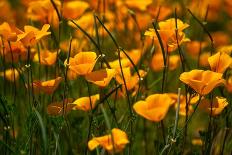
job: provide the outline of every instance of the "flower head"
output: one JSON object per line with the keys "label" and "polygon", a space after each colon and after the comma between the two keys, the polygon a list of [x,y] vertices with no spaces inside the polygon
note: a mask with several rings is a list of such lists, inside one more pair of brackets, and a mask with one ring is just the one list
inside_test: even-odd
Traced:
{"label": "flower head", "polygon": [[[220,97],[216,97],[213,99],[212,106],[212,116],[214,116],[219,115],[228,104],[228,102],[226,98]],[[210,100],[209,100],[205,98],[205,99],[202,100],[200,104],[200,108],[204,109],[207,113],[211,114],[211,105]]]}
{"label": "flower head", "polygon": [[61,81],[63,80],[62,77],[56,77],[58,78],[46,81],[37,81],[32,83],[33,88],[35,93],[40,93],[42,92],[46,94],[50,94],[54,93],[54,92],[58,87]]}
{"label": "flower head", "polygon": [[79,75],[83,75],[82,76],[89,74],[93,69],[97,60],[97,56],[95,52],[80,52],[74,56],[74,58],[71,57],[69,61],[69,64],[67,64],[67,60],[66,59],[64,63],[69,66],[68,74],[73,74],[74,76],[74,78]]}
{"label": "flower head", "polygon": [[[127,135],[124,131],[120,130],[121,129],[114,128],[111,132],[113,133],[103,136],[99,137],[95,137],[88,142],[88,146],[90,150],[92,150],[99,146],[103,147],[105,149],[109,152],[113,152],[113,151],[117,152],[121,152],[129,142]],[[113,139],[112,137],[113,135]]]}
{"label": "flower head", "polygon": [[78,110],[87,111],[94,109],[96,105],[97,99],[98,101],[100,97],[99,94],[95,94],[97,95],[93,95],[89,97],[82,97],[77,99],[72,103],[76,106],[73,107],[73,110],[77,110],[78,108]]}
{"label": "flower head", "polygon": [[221,73],[218,73],[207,70],[208,71],[200,70],[193,70],[189,72],[185,72],[180,75],[180,80],[184,83],[191,87],[193,89],[199,94],[203,96],[208,94],[209,93],[216,87],[223,84],[225,80],[223,78]]}
{"label": "flower head", "polygon": [[32,26],[26,25],[28,26],[24,26],[24,32],[20,34],[17,35],[17,41],[21,41],[26,47],[35,45],[39,40],[45,36],[49,35],[52,33],[50,32],[46,32],[49,30],[50,26],[49,24],[45,24],[45,26],[44,24],[41,30],[40,30]]}
{"label": "flower head", "polygon": [[156,122],[163,120],[167,113],[169,109],[170,105],[174,104],[173,103],[173,99],[171,98],[166,94],[154,94],[149,96],[144,100],[146,101],[141,101],[143,100],[136,102],[133,106],[133,108],[136,112],[138,114],[149,120]]}
{"label": "flower head", "polygon": [[114,77],[116,73],[115,69],[105,69],[96,71],[90,73],[85,76],[86,80],[95,84],[101,87],[104,87],[108,85],[113,77]]}
{"label": "flower head", "polygon": [[232,63],[232,59],[228,54],[221,52],[217,52],[217,53],[210,57],[208,59],[209,65],[210,63],[211,70],[219,73],[224,73],[224,72]]}

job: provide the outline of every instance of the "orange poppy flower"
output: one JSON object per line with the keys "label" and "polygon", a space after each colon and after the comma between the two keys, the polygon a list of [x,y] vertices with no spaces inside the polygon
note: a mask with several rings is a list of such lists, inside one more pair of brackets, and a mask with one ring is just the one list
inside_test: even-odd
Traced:
{"label": "orange poppy flower", "polygon": [[208,67],[209,65],[208,59],[211,55],[210,52],[205,52],[201,54],[199,60],[199,62],[200,66],[204,67]]}
{"label": "orange poppy flower", "polygon": [[55,102],[48,105],[47,107],[47,111],[48,115],[57,116],[59,116],[63,114],[63,113],[66,114],[70,112],[75,105],[75,104],[70,103],[74,100],[72,99],[65,99],[64,104],[63,101],[59,102]]}
{"label": "orange poppy flower", "polygon": [[[181,95],[180,98],[180,104],[179,115],[184,116],[186,116],[186,97],[183,95]],[[193,110],[193,106],[192,105],[196,103],[197,103],[197,102],[199,99],[199,95],[195,95],[197,96],[192,97],[190,101],[189,100],[188,109],[188,115],[193,114],[191,113],[195,110]],[[175,104],[174,106],[176,110],[178,106],[177,100],[178,98],[178,95],[173,93],[168,93],[169,97],[171,97],[173,99],[173,103]],[[189,94],[188,95],[189,97]]]}
{"label": "orange poppy flower", "polygon": [[232,45],[227,45],[225,46],[221,46],[216,49],[217,52],[226,53],[230,55],[232,51]]}
{"label": "orange poppy flower", "polygon": [[40,82],[42,81],[37,81],[32,83],[33,88],[35,93],[40,93],[42,92],[46,94],[53,94],[54,92],[58,87],[61,81],[63,80],[62,77],[57,77],[57,78],[52,80],[46,81]]}
{"label": "orange poppy flower", "polygon": [[230,75],[228,79],[226,81],[226,85],[225,85],[228,92],[232,93],[232,75]]}
{"label": "orange poppy flower", "polygon": [[128,7],[129,8],[133,8],[138,9],[142,11],[145,11],[148,5],[152,4],[152,0],[145,0],[147,1],[141,0],[132,0],[134,1],[129,0],[125,0],[124,2]]}
{"label": "orange poppy flower", "polygon": [[[126,85],[128,90],[133,90],[131,89],[135,88],[139,81],[140,80],[137,74],[138,73],[134,73],[134,75],[132,75],[129,67],[125,68],[123,68],[123,74],[125,79]],[[121,84],[124,85],[123,77],[122,76],[121,71],[119,68],[117,71],[116,77],[116,81]],[[143,70],[139,70],[140,77],[142,78],[146,76],[147,72],[146,72]]]}
{"label": "orange poppy flower", "polygon": [[[81,51],[83,51],[84,48],[87,47],[87,43],[89,43],[85,40],[81,40],[74,38],[73,39],[71,45],[71,47],[70,56],[73,57],[78,53]],[[68,51],[69,47],[68,49],[70,42],[71,41],[64,41],[62,42],[61,42],[60,46],[61,50],[65,52],[70,52]]]}
{"label": "orange poppy flower", "polygon": [[184,83],[191,87],[193,89],[199,94],[203,96],[208,94],[209,93],[216,87],[220,85],[224,84],[225,80],[223,78],[221,73],[218,73],[207,70],[208,71],[200,70],[192,70],[189,72],[185,72],[180,75],[180,80]]}
{"label": "orange poppy flower", "polygon": [[232,59],[229,55],[225,53],[217,52],[217,53],[208,58],[208,61],[210,65],[212,71],[218,72],[220,73],[224,73],[224,72],[232,63]]}
{"label": "orange poppy flower", "polygon": [[[164,48],[167,48],[168,45],[168,52],[170,52],[174,51],[177,47],[176,35],[175,28],[176,30],[175,20],[176,19],[172,18],[165,21],[162,21],[158,23],[159,27],[159,29],[158,31],[160,35],[163,45],[164,43]],[[185,42],[189,41],[189,39],[185,37],[185,32],[184,34],[183,30],[190,26],[188,24],[184,23],[179,19],[177,19],[178,32],[177,37],[179,44],[180,45]],[[144,35],[148,36],[153,37],[157,40],[157,37],[154,29],[152,28],[150,28],[150,29],[146,31]]]}
{"label": "orange poppy flower", "polygon": [[10,2],[7,0],[1,0],[0,3],[0,11],[1,9],[0,14],[0,21],[12,21],[14,22],[15,13],[11,6]]}
{"label": "orange poppy flower", "polygon": [[50,32],[46,32],[49,30],[50,26],[49,24],[45,24],[45,26],[44,24],[41,30],[40,30],[32,26],[24,26],[24,30],[25,32],[21,34],[19,34],[18,33],[17,38],[18,36],[17,41],[21,41],[26,47],[35,45],[39,40],[45,36],[49,35],[52,33]]}
{"label": "orange poppy flower", "polygon": [[[4,50],[1,50],[0,53],[5,58],[5,62],[10,63],[12,62],[12,56],[13,54],[13,62],[18,62],[19,60],[23,61],[27,60],[27,52],[28,52],[24,46],[21,42],[11,42],[11,44],[10,45],[6,42],[8,41],[4,41],[2,45],[2,42],[0,42],[0,48],[3,48],[4,46]],[[31,59],[33,58],[35,54],[35,50],[32,47],[31,51],[30,58]],[[10,47],[11,46],[11,49],[10,51]],[[12,50],[12,53],[11,52]]]}
{"label": "orange poppy flower", "polygon": [[[220,97],[216,97],[213,99],[212,108],[212,116],[216,116],[219,115],[228,104],[228,102],[226,98]],[[200,104],[200,108],[205,110],[207,113],[211,114],[211,104],[209,99],[203,99]]]}
{"label": "orange poppy flower", "polygon": [[[127,52],[126,50],[127,55],[128,55],[135,65],[137,65],[144,52],[139,49],[133,49]],[[123,61],[123,59],[128,59],[128,66],[123,66],[126,67],[133,67],[133,65],[129,60],[127,56],[126,56],[122,51],[120,55]]]}
{"label": "orange poppy flower", "polygon": [[[14,82],[14,77],[16,81],[19,79],[19,71],[18,73],[17,69],[8,69],[6,70],[5,71],[5,77],[8,81],[13,82]],[[0,72],[0,76],[4,77],[4,72]]]}
{"label": "orange poppy flower", "polygon": [[89,4],[87,2],[81,1],[70,1],[68,2],[64,2],[63,7],[63,12],[62,10],[64,18],[71,19],[75,19],[79,17],[83,14],[85,10],[89,8]]}
{"label": "orange poppy flower", "polygon": [[192,139],[191,143],[193,144],[191,145],[197,145],[202,146],[203,145],[203,141],[199,138],[194,138],[196,139]]}
{"label": "orange poppy flower", "polygon": [[153,19],[154,17],[156,18],[158,13],[159,13],[158,20],[158,21],[166,19],[166,17],[168,17],[172,12],[172,8],[168,6],[153,4],[151,6],[150,4],[147,8],[148,13],[152,15]]}
{"label": "orange poppy flower", "polygon": [[[67,74],[74,75],[69,77],[74,77],[74,78],[78,76],[78,75],[82,75],[83,76],[89,74],[93,69],[97,60],[97,56],[95,52],[80,52],[73,57],[75,58],[70,57],[69,64],[69,68],[68,72],[72,72]],[[67,64],[67,58],[64,63],[66,66]]]}
{"label": "orange poppy flower", "polygon": [[142,100],[137,102],[133,105],[133,109],[137,112],[136,113],[147,119],[151,121],[158,122],[162,120],[163,120],[167,113],[169,109],[170,105],[174,104],[173,103],[173,99],[171,98],[166,94],[154,94],[149,96],[144,100],[146,101],[142,101]]}
{"label": "orange poppy flower", "polygon": [[228,35],[228,33],[222,31],[218,31],[216,32],[215,32],[211,34],[214,42],[214,46],[217,47],[225,45],[228,45],[230,42],[230,35]]}
{"label": "orange poppy flower", "polygon": [[[163,62],[163,56],[161,52],[157,52],[159,53],[155,53],[152,58],[151,63],[151,68],[155,71],[159,71],[163,70],[164,67]],[[178,67],[180,63],[180,59],[178,55],[173,55],[169,56],[169,61],[168,66],[169,64],[168,69],[170,70],[174,70]]]}
{"label": "orange poppy flower", "polygon": [[[40,63],[43,65],[51,66],[51,65],[55,64],[57,56],[57,52],[51,52],[48,50],[44,50],[40,52]],[[38,62],[39,61],[39,57],[38,53],[37,53],[34,58],[34,61]]]}
{"label": "orange poppy flower", "polygon": [[[99,94],[95,94],[97,95],[93,95],[89,97],[83,97],[79,98],[72,103],[76,106],[73,107],[73,110],[79,110],[86,111],[90,111],[90,110],[95,108],[97,100],[99,100],[100,96]],[[90,104],[90,99],[91,97],[91,102]]]}
{"label": "orange poppy flower", "polygon": [[186,47],[187,51],[192,57],[196,59],[197,58],[200,51],[200,46],[202,50],[204,48],[208,45],[207,44],[206,42],[193,41],[189,41],[191,42],[186,43]]}
{"label": "orange poppy flower", "polygon": [[[43,24],[47,24],[48,23],[55,27],[58,27],[59,24],[59,20],[56,12],[50,0],[39,0],[35,1],[32,1],[30,2],[27,8],[27,18],[28,18],[34,21],[39,21],[43,23]],[[59,10],[60,10],[61,4],[59,0],[54,0],[54,2]]]}
{"label": "orange poppy flower", "polygon": [[20,30],[13,26],[8,24],[9,23],[5,22],[1,24],[0,27],[0,36],[1,36],[8,41],[16,41],[17,39],[17,34],[21,32]]}
{"label": "orange poppy flower", "polygon": [[[121,152],[129,142],[127,135],[124,131],[120,130],[121,129],[114,128],[113,130],[112,128],[111,134],[106,135],[101,137],[95,137],[91,139],[88,143],[88,147],[90,150],[94,150],[96,147],[100,146],[107,150],[108,152],[113,153],[111,152],[115,151],[115,153]],[[113,139],[112,137],[113,135]]]}
{"label": "orange poppy flower", "polygon": [[104,87],[108,85],[113,77],[114,77],[116,73],[115,69],[105,69],[101,70],[93,72],[90,73],[85,76],[86,80],[95,84],[101,87]]}

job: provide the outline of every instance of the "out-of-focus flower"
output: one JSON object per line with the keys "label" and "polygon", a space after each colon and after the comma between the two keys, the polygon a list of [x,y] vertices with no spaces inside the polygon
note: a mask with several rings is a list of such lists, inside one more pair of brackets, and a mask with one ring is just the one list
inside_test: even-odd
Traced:
{"label": "out-of-focus flower", "polygon": [[94,150],[96,147],[100,146],[107,150],[108,152],[113,153],[114,150],[115,152],[116,153],[121,152],[129,142],[127,135],[124,131],[120,130],[121,129],[114,128],[113,130],[112,128],[111,134],[110,134],[103,136],[99,137],[95,137],[88,142],[88,146],[90,150]]}
{"label": "out-of-focus flower", "polygon": [[217,21],[219,17],[219,13],[222,7],[224,1],[218,0],[210,1],[212,0],[191,0],[193,1],[188,1],[190,2],[188,7],[189,7],[191,11],[193,11],[194,14],[198,16],[202,19],[205,17],[207,11],[207,20],[212,21]]}
{"label": "out-of-focus flower", "polygon": [[75,105],[76,104],[72,104],[73,99],[68,98],[70,99],[65,99],[65,100],[60,102],[56,102],[52,103],[47,106],[47,111],[48,115],[55,116],[59,116],[63,114],[68,114],[72,109]]}
{"label": "out-of-focus flower", "polygon": [[[19,71],[18,73],[17,69],[8,69],[6,70],[5,71],[5,77],[8,81],[13,82],[14,82],[14,78],[16,82],[19,78]],[[0,76],[4,77],[4,72],[0,72]]]}
{"label": "out-of-focus flower", "polygon": [[217,52],[217,53],[208,58],[208,61],[210,65],[212,71],[220,73],[224,73],[224,72],[232,63],[232,59],[229,55],[225,53]]}
{"label": "out-of-focus flower", "polygon": [[147,1],[141,0],[132,0],[134,1],[129,0],[125,0],[124,2],[129,8],[133,8],[138,9],[142,11],[145,11],[148,5],[152,4],[152,0],[145,0]]}
{"label": "out-of-focus flower", "polygon": [[230,75],[226,81],[226,85],[225,85],[228,92],[232,93],[232,75]]}
{"label": "out-of-focus flower", "polygon": [[174,104],[173,103],[173,100],[166,94],[154,94],[149,96],[144,100],[146,101],[142,101],[142,100],[137,102],[133,105],[133,109],[137,112],[136,113],[147,119],[155,122],[159,122],[159,121],[163,120],[167,113],[169,109],[170,105]]}
{"label": "out-of-focus flower", "polygon": [[[83,97],[76,99],[73,103],[75,106],[74,105],[73,110],[76,110],[89,111],[95,108],[97,100],[99,100],[100,96],[99,94],[95,94],[97,95],[93,95],[89,97],[90,96],[86,97]],[[91,99],[91,103],[90,101]]]}
{"label": "out-of-focus flower", "polygon": [[0,27],[0,36],[2,36],[5,40],[10,41],[16,41],[17,39],[17,34],[22,33],[21,31],[14,26],[12,25],[10,25],[6,22],[5,22],[1,24]]}
{"label": "out-of-focus flower", "polygon": [[193,58],[197,58],[200,51],[207,46],[207,43],[205,42],[193,41],[188,42],[186,44],[186,49],[188,50],[186,50]]}
{"label": "out-of-focus flower", "polygon": [[[131,60],[136,66],[143,54],[143,51],[142,51],[138,49],[133,49],[129,51],[125,51],[126,53],[125,55],[122,51],[120,54],[122,68],[129,67],[133,67],[133,63],[132,65]],[[115,69],[119,69],[120,67],[120,63],[119,59],[116,59],[116,60],[109,62],[110,67]],[[130,57],[131,61],[129,59]]]}
{"label": "out-of-focus flower", "polygon": [[[123,68],[123,75],[126,83],[127,89],[128,90],[133,90],[131,89],[135,88],[139,81],[140,80],[137,74],[138,73],[134,73],[134,75],[132,75],[129,67],[125,68]],[[120,69],[117,70],[116,81],[119,83],[123,85],[124,85],[124,83],[121,71]],[[141,78],[145,77],[147,73],[143,70],[139,70],[139,73]]]}
{"label": "out-of-focus flower", "polygon": [[204,67],[208,67],[209,65],[208,59],[211,55],[210,52],[205,52],[201,54],[199,60],[199,62],[200,66]]}
{"label": "out-of-focus flower", "polygon": [[[50,0],[36,0],[38,1],[33,1],[29,3],[29,5],[27,9],[27,17],[32,20],[35,21],[39,21],[43,23],[44,24],[48,24],[48,23],[55,27],[58,27],[59,23],[59,20],[56,12]],[[54,0],[54,2],[57,8],[59,9],[61,5],[60,1],[56,0]]]}
{"label": "out-of-focus flower", "polygon": [[0,11],[1,9],[0,14],[0,21],[3,21],[14,22],[14,13],[15,13],[13,9],[12,9],[10,4],[8,0],[1,0],[0,3]]}
{"label": "out-of-focus flower", "polygon": [[70,57],[69,62],[69,64],[67,64],[67,58],[64,63],[64,64],[69,66],[68,75],[69,78],[71,79],[75,78],[74,79],[79,75],[83,76],[88,74],[91,73],[94,67],[97,60],[97,56],[95,52],[80,52],[73,57],[75,58]]}
{"label": "out-of-focus flower", "polygon": [[214,88],[225,83],[225,81],[223,78],[221,73],[217,73],[212,71],[206,70],[208,71],[200,70],[192,70],[189,72],[185,72],[180,75],[180,80],[184,83],[191,87],[193,89],[199,94],[202,96],[206,95],[211,92]]}
{"label": "out-of-focus flower", "polygon": [[[155,71],[159,71],[163,70],[164,66],[163,61],[163,56],[161,52],[157,52],[159,53],[155,53],[152,58],[151,63],[151,68]],[[169,70],[174,70],[178,67],[180,63],[180,59],[178,55],[171,55],[167,58],[169,58],[168,67]]]}
{"label": "out-of-focus flower", "polygon": [[192,139],[192,145],[197,145],[202,146],[203,145],[203,141],[199,138],[194,138],[196,139]]}
{"label": "out-of-focus flower", "polygon": [[[78,53],[81,51],[83,51],[84,47],[86,47],[88,43],[86,40],[81,40],[74,38],[72,40],[71,47],[70,56],[73,57]],[[60,46],[61,50],[65,52],[69,52],[68,49],[69,51],[69,46],[70,42],[68,41],[64,41],[62,42],[61,42]]]}
{"label": "out-of-focus flower", "polygon": [[75,19],[79,17],[83,14],[85,10],[89,8],[89,4],[87,2],[81,1],[67,1],[69,2],[64,2],[63,7],[63,11],[62,9],[63,15],[63,17],[69,19]]}
{"label": "out-of-focus flower", "polygon": [[34,61],[39,62],[39,56],[40,58],[40,64],[50,66],[54,64],[55,64],[57,56],[57,52],[51,52],[48,50],[42,50],[44,51],[40,51],[40,57],[38,53],[34,56]]}
{"label": "out-of-focus flower", "polygon": [[42,93],[42,92],[46,94],[53,94],[54,92],[58,87],[61,81],[63,80],[62,77],[56,77],[58,78],[46,81],[37,81],[32,83],[33,89],[35,93]]}
{"label": "out-of-focus flower", "polygon": [[200,108],[204,109],[207,113],[211,114],[211,103],[212,105],[212,116],[214,116],[219,115],[228,104],[228,102],[226,98],[220,97],[216,97],[214,98],[212,104],[210,100],[205,98],[205,99],[202,100],[200,104]]}
{"label": "out-of-focus flower", "polygon": [[50,32],[46,32],[49,30],[50,26],[49,24],[45,24],[45,26],[44,24],[41,30],[40,30],[32,26],[26,25],[28,26],[24,26],[24,32],[22,34],[18,34],[17,37],[17,41],[21,41],[26,47],[35,45],[39,40],[45,36],[49,35],[52,33]]}
{"label": "out-of-focus flower", "polygon": [[172,12],[172,8],[167,6],[163,6],[162,4],[162,6],[155,4],[151,4],[153,5],[149,5],[147,8],[147,12],[148,10],[149,14],[151,14],[153,18],[156,18],[159,12],[158,21],[164,20],[167,16],[168,17]]}
{"label": "out-of-focus flower", "polygon": [[[186,116],[186,96],[182,95],[180,97],[180,104],[179,115]],[[198,95],[191,97],[189,102],[188,105],[188,115],[192,114],[193,110],[193,106],[192,105],[196,103],[199,99],[199,95]],[[178,105],[177,101],[178,99],[178,95],[173,93],[168,93],[169,97],[171,97],[174,101],[175,107],[177,110]],[[187,96],[187,97],[189,101],[189,93]]]}
{"label": "out-of-focus flower", "polygon": [[104,87],[108,85],[113,77],[115,77],[116,72],[115,69],[103,69],[101,70],[95,71],[90,73],[85,76],[86,80],[97,85],[101,87]]}
{"label": "out-of-focus flower", "polygon": [[211,34],[214,42],[214,46],[217,47],[227,45],[230,43],[230,37],[227,33],[220,31],[216,32],[215,32]]}
{"label": "out-of-focus flower", "polygon": [[[10,45],[10,47],[7,41],[2,42],[4,43],[0,42],[0,48],[3,48],[4,46],[4,50],[0,50],[0,53],[3,58],[4,56],[5,62],[10,63],[8,62],[12,62],[12,55],[13,57],[13,62],[18,62],[19,60],[23,61],[27,60],[28,52],[24,46],[21,42],[11,42]],[[35,50],[32,48],[30,51],[30,59],[32,59],[33,58],[35,54]]]}

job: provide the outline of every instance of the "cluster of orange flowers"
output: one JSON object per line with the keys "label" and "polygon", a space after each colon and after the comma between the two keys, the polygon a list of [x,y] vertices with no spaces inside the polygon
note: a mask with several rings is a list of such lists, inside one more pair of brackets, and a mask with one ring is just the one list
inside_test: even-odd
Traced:
{"label": "cluster of orange flowers", "polygon": [[[217,116],[221,114],[224,108],[229,104],[226,98],[218,95],[214,96],[212,100],[208,99],[208,95],[216,88],[220,86],[225,87],[228,92],[232,93],[232,75],[226,76],[226,72],[231,71],[232,65],[232,60],[231,56],[232,47],[228,41],[227,35],[219,32],[213,34],[214,44],[216,48],[214,53],[205,51],[209,47],[208,41],[191,41],[187,32],[191,30],[191,24],[178,18],[169,18],[173,11],[173,7],[161,1],[156,3],[151,0],[117,0],[109,0],[103,5],[97,1],[84,1],[74,0],[70,1],[66,0],[62,2],[58,0],[21,0],[27,14],[27,19],[41,24],[43,28],[39,29],[30,25],[25,25],[23,30],[16,27],[13,23],[17,23],[17,18],[13,22],[5,18],[0,27],[0,34],[2,41],[0,44],[0,54],[6,64],[12,64],[12,66],[0,72],[0,76],[11,82],[19,81],[19,77],[24,75],[25,69],[30,68],[30,60],[34,61],[33,63],[54,69],[61,62],[67,72],[63,76],[60,70],[55,74],[55,78],[43,80],[31,80],[29,85],[25,84],[27,89],[33,88],[33,93],[38,94],[43,93],[49,95],[54,94],[62,82],[74,81],[81,77],[101,90],[109,88],[113,82],[123,87],[117,91],[116,98],[125,98],[129,94],[134,97],[141,92],[144,99],[135,102],[131,108],[139,115],[150,121],[157,122],[164,120],[170,108],[174,107],[176,110],[179,103],[179,114],[183,116],[192,114],[194,105],[199,102],[200,108],[206,111],[212,116]],[[142,82],[150,73],[154,72],[158,74],[162,71],[171,72],[176,71],[185,65],[185,61],[181,64],[183,56],[176,51],[182,50],[183,54],[189,56],[191,60],[197,61],[202,69],[194,69],[181,73],[178,79],[190,89],[198,95],[195,96],[187,92],[179,96],[171,91],[164,91],[157,93],[152,92],[144,86],[139,87]],[[112,32],[124,33],[124,30],[132,32],[133,40],[128,40],[125,35],[121,42],[128,44],[128,50],[117,49],[120,55],[114,54],[114,50],[104,54],[95,52],[88,41],[82,31],[76,29],[75,23],[81,27],[87,34],[94,38],[99,37],[105,39],[108,35],[104,29],[99,28],[99,32],[98,36],[95,32],[97,27],[94,12],[104,19],[104,25],[106,29]],[[102,100],[103,94],[99,93],[92,95],[80,97],[76,99],[67,98],[59,102],[54,102],[47,105],[47,113],[52,116],[61,116],[75,110],[81,110],[87,112],[92,112]],[[93,150],[100,145],[109,152],[121,152],[129,142],[126,132],[114,127],[108,134],[101,137],[93,137],[88,143],[89,150]],[[67,26],[71,29],[73,37],[70,42],[59,37],[58,45],[55,49],[50,44],[52,41],[50,35],[55,36],[53,31],[62,29],[62,22],[66,22]],[[203,17],[202,12],[206,12],[208,0],[197,3],[193,1],[188,4],[191,10],[199,16]],[[214,15],[222,5],[220,0],[209,3],[213,6],[208,11],[208,20],[213,21],[220,17]],[[10,11],[10,7],[7,1],[0,1],[0,7]],[[227,6],[232,4],[229,0],[225,0],[227,15],[232,16]],[[152,19],[157,18],[157,28],[152,26]],[[195,11],[199,4],[203,9],[200,13]],[[24,66],[14,67],[19,63],[26,62]],[[69,57],[61,58],[60,54],[67,55]],[[109,61],[104,64],[102,60],[105,58]],[[157,4],[164,4],[160,9]],[[176,9],[181,5],[175,4]],[[186,113],[186,106],[190,110]],[[201,49],[205,50],[204,52],[200,53]],[[184,51],[180,48],[185,46]],[[181,12],[177,10],[177,15]],[[132,71],[137,68],[136,72]],[[188,99],[189,103],[185,103]]]}

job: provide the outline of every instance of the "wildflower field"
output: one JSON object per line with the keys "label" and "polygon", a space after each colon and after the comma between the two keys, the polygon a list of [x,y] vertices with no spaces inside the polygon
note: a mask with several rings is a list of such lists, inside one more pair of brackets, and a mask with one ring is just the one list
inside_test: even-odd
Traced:
{"label": "wildflower field", "polygon": [[0,0],[0,155],[19,155],[23,154],[38,155],[106,155],[114,154],[129,155],[232,155],[232,33],[232,0],[226,0]]}

